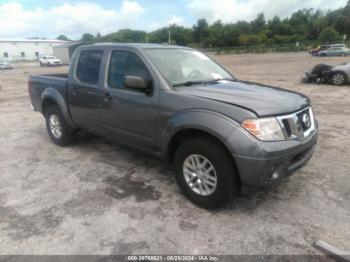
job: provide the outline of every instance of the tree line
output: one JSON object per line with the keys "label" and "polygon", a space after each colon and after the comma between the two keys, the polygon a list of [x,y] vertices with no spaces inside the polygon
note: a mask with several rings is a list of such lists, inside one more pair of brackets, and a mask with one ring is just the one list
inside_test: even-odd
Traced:
{"label": "tree line", "polygon": [[[320,10],[310,9],[305,9],[294,12],[290,17],[282,19],[277,16],[267,21],[263,13],[261,13],[253,20],[249,22],[245,21],[224,24],[220,20],[210,24],[204,19],[199,19],[192,28],[188,28],[174,24],[148,33],[140,30],[123,29],[103,36],[101,34],[93,35],[89,33],[84,33],[80,41],[87,42],[106,42],[131,43],[136,42],[141,43],[145,42],[154,43],[168,43],[169,35],[170,30],[171,44],[206,48],[213,47],[225,47],[284,44],[289,44],[299,42],[335,42],[343,40],[345,36],[349,41],[350,33],[350,0],[349,0],[345,7],[332,11],[325,12]],[[58,39],[65,40],[69,40],[66,36],[60,35]]]}

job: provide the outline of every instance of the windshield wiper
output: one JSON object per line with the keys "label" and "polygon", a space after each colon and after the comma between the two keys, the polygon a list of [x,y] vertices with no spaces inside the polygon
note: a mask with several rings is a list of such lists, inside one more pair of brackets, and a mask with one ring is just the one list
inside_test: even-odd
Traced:
{"label": "windshield wiper", "polygon": [[215,79],[205,80],[191,81],[187,81],[180,83],[174,84],[173,87],[184,86],[189,86],[201,84],[214,84],[219,82],[220,81],[236,81],[235,79],[231,78],[222,78],[220,79]]}
{"label": "windshield wiper", "polygon": [[181,83],[175,84],[173,84],[173,87],[184,86],[190,86],[198,84],[203,84],[206,82],[204,81],[186,81]]}
{"label": "windshield wiper", "polygon": [[237,81],[236,79],[232,78],[219,78],[217,79],[204,80],[192,81],[188,81],[172,85],[174,86],[172,87],[183,86],[201,85],[206,84],[215,84],[221,81],[228,81],[232,82]]}

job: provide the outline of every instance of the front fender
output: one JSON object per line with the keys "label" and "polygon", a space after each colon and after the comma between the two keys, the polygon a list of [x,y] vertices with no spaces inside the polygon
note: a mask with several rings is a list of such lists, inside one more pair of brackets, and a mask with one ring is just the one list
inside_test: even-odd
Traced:
{"label": "front fender", "polygon": [[190,110],[185,110],[177,113],[170,117],[165,127],[161,129],[161,141],[163,141],[161,148],[164,155],[166,154],[169,144],[172,138],[180,131],[188,129],[194,129],[203,131],[210,134],[214,136],[221,141],[227,146],[230,146],[225,142],[229,136],[239,125],[236,121],[221,114],[215,112],[202,109],[192,109]]}
{"label": "front fender", "polygon": [[51,100],[52,101],[58,105],[67,123],[70,128],[76,128],[76,126],[70,116],[66,101],[59,91],[54,88],[50,87],[48,87],[42,92],[41,97],[42,104],[41,105],[42,113],[44,114],[43,110],[43,106],[44,104],[47,100]]}

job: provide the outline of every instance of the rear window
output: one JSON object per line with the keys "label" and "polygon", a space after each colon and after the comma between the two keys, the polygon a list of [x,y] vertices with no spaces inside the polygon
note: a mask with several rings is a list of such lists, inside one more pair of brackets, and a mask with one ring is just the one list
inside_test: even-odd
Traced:
{"label": "rear window", "polygon": [[90,50],[88,51],[82,51],[79,58],[76,73],[77,78],[83,83],[90,84],[94,85],[98,83],[99,74],[100,70],[101,62],[103,54],[103,51],[95,50]]}

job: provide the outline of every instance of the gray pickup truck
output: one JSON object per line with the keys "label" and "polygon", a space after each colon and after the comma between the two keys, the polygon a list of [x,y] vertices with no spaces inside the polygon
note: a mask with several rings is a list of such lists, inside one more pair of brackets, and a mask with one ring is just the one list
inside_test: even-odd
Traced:
{"label": "gray pickup truck", "polygon": [[243,184],[262,186],[281,180],[305,165],[313,153],[317,139],[317,124],[308,98],[302,94],[256,83],[240,81],[204,54],[192,49],[183,47],[147,44],[96,44],[78,48],[73,55],[68,74],[33,76],[29,77],[29,91],[32,108],[45,116],[48,134],[54,143],[61,146],[67,146],[73,142],[76,132],[83,129],[93,133],[131,146],[167,160],[173,165],[177,182],[184,195],[197,205],[209,209],[221,207],[231,199]]}

